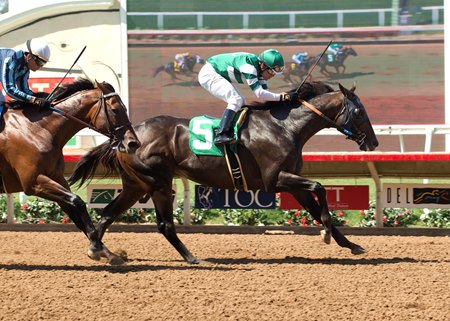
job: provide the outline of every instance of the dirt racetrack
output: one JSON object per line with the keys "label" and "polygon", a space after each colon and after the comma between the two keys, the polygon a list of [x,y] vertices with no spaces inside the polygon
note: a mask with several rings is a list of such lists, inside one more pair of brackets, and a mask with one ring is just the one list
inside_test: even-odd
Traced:
{"label": "dirt racetrack", "polygon": [[450,320],[450,237],[362,236],[349,236],[350,240],[371,250],[364,256],[354,256],[334,243],[327,245],[323,244],[318,236],[294,235],[246,235],[180,234],[180,237],[195,255],[210,263],[197,266],[187,265],[162,236],[156,233],[110,233],[105,235],[105,242],[112,250],[123,249],[127,251],[129,262],[124,266],[115,267],[92,261],[86,256],[87,242],[80,232],[0,232],[1,255],[0,272],[1,285],[0,298],[0,320],[97,320],[190,320],[272,320],[368,320],[398,321],[427,320]]}

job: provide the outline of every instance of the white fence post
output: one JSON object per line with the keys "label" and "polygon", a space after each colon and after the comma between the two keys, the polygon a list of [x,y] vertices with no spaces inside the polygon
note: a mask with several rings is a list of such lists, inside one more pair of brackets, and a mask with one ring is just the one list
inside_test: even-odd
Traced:
{"label": "white fence post", "polygon": [[8,193],[7,196],[7,223],[9,224],[13,224],[15,219],[14,206],[14,194]]}
{"label": "white fence post", "polygon": [[184,189],[183,211],[184,215],[184,225],[191,225],[190,206],[190,191],[189,182],[186,178],[182,178],[183,185]]}

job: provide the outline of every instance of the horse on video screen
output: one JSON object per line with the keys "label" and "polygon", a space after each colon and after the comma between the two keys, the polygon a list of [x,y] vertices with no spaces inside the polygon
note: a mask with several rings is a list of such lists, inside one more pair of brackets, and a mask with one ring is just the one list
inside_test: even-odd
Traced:
{"label": "horse on video screen", "polygon": [[291,78],[294,77],[298,78],[296,83],[300,83],[303,79],[308,73],[309,70],[314,63],[316,58],[314,57],[308,57],[305,62],[301,64],[298,64],[294,62],[288,63],[285,64],[285,67],[283,71],[283,80],[289,84],[289,85],[293,85],[295,81]]}
{"label": "horse on video screen", "polygon": [[90,218],[83,200],[71,191],[69,185],[64,176],[64,165],[63,146],[79,131],[85,127],[89,127],[109,137],[110,141],[104,142],[119,153],[134,153],[140,144],[128,117],[126,109],[120,97],[108,83],[93,83],[85,78],[70,84],[64,84],[55,91],[55,97],[50,107],[40,111],[30,104],[14,101],[6,104],[7,110],[0,122],[0,177],[4,188],[4,192],[13,193],[24,191],[27,195],[32,195],[56,202],[90,241],[88,252],[89,257],[97,260],[101,257],[107,257],[110,263],[115,264],[123,263],[122,259],[111,252],[104,246]]}
{"label": "horse on video screen", "polygon": [[[319,183],[302,177],[302,148],[309,139],[323,128],[334,127],[356,142],[362,151],[372,151],[379,145],[368,116],[363,105],[355,92],[355,86],[348,90],[339,84],[339,90],[335,91],[329,86],[320,82],[306,82],[300,91],[301,100],[290,102],[273,102],[259,103],[249,106],[247,116],[241,127],[239,142],[236,146],[249,191],[261,189],[268,192],[289,192],[325,229],[320,233],[327,244],[332,236],[340,246],[349,248],[353,254],[360,254],[365,252],[364,248],[350,241],[332,224],[326,198],[326,189]],[[155,205],[158,229],[176,249],[188,263],[199,263],[198,259],[192,255],[177,236],[173,219],[172,184],[173,177],[183,177],[203,185],[233,190],[233,182],[230,177],[225,157],[194,154],[190,148],[189,119],[179,118],[165,115],[148,119],[134,128],[142,144],[135,154],[118,153],[108,144],[102,144],[94,148],[83,156],[69,180],[70,184],[82,184],[93,177],[97,167],[101,164],[107,169],[107,175],[119,171],[124,190],[103,210],[97,229],[101,237],[118,216],[146,194],[150,195]]]}
{"label": "horse on video screen", "polygon": [[160,72],[164,71],[171,76],[172,81],[179,79],[176,75],[191,76],[195,77],[194,70],[195,65],[198,64],[202,65],[206,63],[203,58],[198,55],[188,57],[184,68],[178,69],[175,68],[175,62],[170,62],[166,64],[155,69],[153,74],[153,78],[157,76]]}
{"label": "horse on video screen", "polygon": [[[344,74],[346,69],[346,67],[344,64],[345,60],[350,56],[357,56],[357,52],[351,47],[346,47],[342,49],[342,53],[336,56],[333,62],[328,61],[328,59],[326,55],[321,58],[318,63],[318,65],[320,68],[319,72],[328,77],[330,77],[331,73],[327,70],[327,66],[334,67],[336,72],[336,74]],[[318,54],[317,59],[319,59],[320,55],[319,56]]]}

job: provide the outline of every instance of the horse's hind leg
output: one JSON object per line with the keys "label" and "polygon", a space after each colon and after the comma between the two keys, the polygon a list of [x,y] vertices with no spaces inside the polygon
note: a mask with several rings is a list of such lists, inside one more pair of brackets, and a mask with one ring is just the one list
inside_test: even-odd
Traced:
{"label": "horse's hind leg", "polygon": [[158,229],[165,237],[175,248],[180,254],[186,262],[193,264],[198,264],[201,262],[194,256],[193,256],[177,235],[173,219],[173,210],[172,189],[168,187],[167,189],[155,191],[152,195],[152,200],[153,200],[156,212]]}
{"label": "horse's hind leg", "polygon": [[100,219],[97,225],[97,229],[100,239],[102,239],[106,230],[117,218],[119,216],[128,209],[132,207],[143,195],[145,195],[141,189],[134,189],[130,186],[126,185],[123,178],[123,188],[121,193],[110,203],[103,209]]}
{"label": "horse's hind leg", "polygon": [[[296,192],[292,194],[301,205],[306,210],[313,216],[313,218],[319,222],[321,222],[320,207],[317,203],[312,194],[307,192],[306,193]],[[333,238],[339,246],[349,248],[353,254],[362,254],[368,252],[364,248],[356,244],[351,242],[333,225],[331,225],[332,235]]]}

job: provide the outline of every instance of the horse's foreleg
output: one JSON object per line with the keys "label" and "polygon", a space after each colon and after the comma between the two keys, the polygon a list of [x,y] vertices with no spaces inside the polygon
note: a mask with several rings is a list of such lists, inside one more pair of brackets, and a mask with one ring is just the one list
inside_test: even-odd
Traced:
{"label": "horse's foreleg", "polygon": [[326,70],[326,65],[322,65],[320,68],[320,73],[327,77],[331,76],[330,75],[327,69]]}
{"label": "horse's foreleg", "polygon": [[66,181],[63,178],[59,179],[59,183],[41,174],[37,179],[37,184],[34,188],[35,192],[34,195],[56,202],[82,232],[86,235],[90,242],[90,246],[88,250],[88,256],[93,259],[98,260],[102,257],[106,257],[111,264],[123,264],[123,260],[118,256],[108,250],[106,246],[101,241],[90,217],[87,211],[85,202],[78,196],[70,191]]}
{"label": "horse's foreleg", "polygon": [[[306,210],[313,216],[313,218],[319,222],[321,222],[321,210],[319,205],[316,201],[311,193],[306,193],[296,192],[292,194],[296,199],[302,206]],[[362,254],[368,252],[364,248],[356,244],[351,242],[333,225],[331,226],[332,234],[333,238],[339,246],[349,248],[352,254]]]}
{"label": "horse's foreleg", "polygon": [[173,207],[172,188],[165,188],[167,189],[155,191],[152,195],[152,199],[154,203],[157,217],[157,224],[159,232],[163,234],[165,237],[180,254],[186,262],[193,264],[198,264],[202,262],[199,260],[192,254],[178,237],[176,231],[173,219]]}
{"label": "horse's foreleg", "polygon": [[277,188],[280,190],[285,190],[291,192],[295,196],[295,191],[314,193],[317,197],[319,202],[320,210],[320,220],[317,220],[322,223],[324,227],[324,232],[322,233],[322,237],[325,243],[329,244],[331,239],[332,226],[331,221],[331,217],[329,212],[328,205],[326,198],[326,191],[324,187],[318,182],[312,181],[303,177],[286,172],[281,172],[278,177]]}

